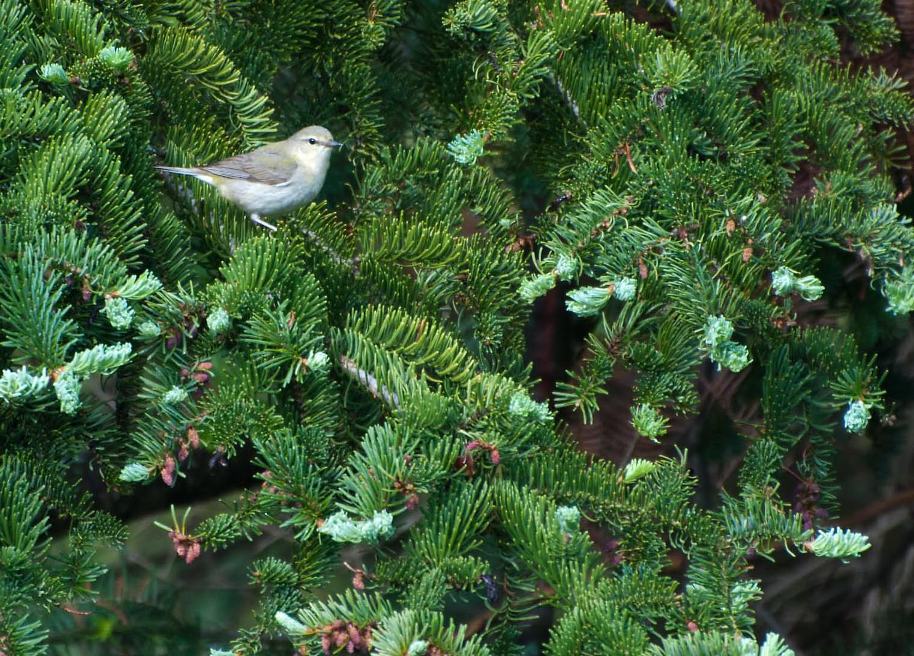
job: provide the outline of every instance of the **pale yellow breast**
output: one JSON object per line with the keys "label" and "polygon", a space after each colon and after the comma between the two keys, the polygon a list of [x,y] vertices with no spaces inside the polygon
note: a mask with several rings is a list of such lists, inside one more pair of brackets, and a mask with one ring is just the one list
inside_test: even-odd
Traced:
{"label": "pale yellow breast", "polygon": [[323,184],[326,171],[314,172],[305,170],[300,167],[288,182],[278,185],[269,185],[241,180],[220,179],[217,185],[223,197],[241,207],[246,213],[267,216],[283,214],[307,203],[315,198]]}

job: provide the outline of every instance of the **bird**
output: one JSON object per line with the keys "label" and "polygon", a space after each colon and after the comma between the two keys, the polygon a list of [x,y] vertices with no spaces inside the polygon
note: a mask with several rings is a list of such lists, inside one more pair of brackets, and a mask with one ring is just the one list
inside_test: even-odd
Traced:
{"label": "bird", "polygon": [[344,144],[334,140],[327,128],[315,125],[303,128],[285,140],[268,144],[249,152],[230,157],[204,166],[190,167],[156,166],[155,168],[167,173],[190,176],[215,187],[224,198],[238,206],[257,224],[275,232],[276,226],[266,221],[262,217],[283,214],[312,201],[318,194],[325,180],[332,152]]}

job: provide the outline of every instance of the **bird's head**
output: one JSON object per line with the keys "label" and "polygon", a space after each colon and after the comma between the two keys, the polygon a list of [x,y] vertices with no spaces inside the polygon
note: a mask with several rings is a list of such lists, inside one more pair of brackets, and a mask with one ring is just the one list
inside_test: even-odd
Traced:
{"label": "bird's head", "polygon": [[330,131],[321,126],[310,126],[300,130],[291,136],[289,140],[300,155],[307,159],[327,159],[333,150],[342,146],[340,142],[334,140]]}

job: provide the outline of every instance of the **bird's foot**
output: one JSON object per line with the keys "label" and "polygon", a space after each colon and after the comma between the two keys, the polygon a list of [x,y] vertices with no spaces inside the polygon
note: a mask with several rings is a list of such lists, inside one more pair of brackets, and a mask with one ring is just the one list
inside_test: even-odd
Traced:
{"label": "bird's foot", "polygon": [[251,214],[250,217],[253,222],[274,232],[278,229],[276,226],[269,223],[260,218],[260,216],[256,214]]}

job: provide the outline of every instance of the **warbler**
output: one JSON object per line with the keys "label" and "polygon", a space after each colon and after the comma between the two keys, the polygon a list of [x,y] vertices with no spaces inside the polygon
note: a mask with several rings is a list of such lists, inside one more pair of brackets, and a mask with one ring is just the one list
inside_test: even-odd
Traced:
{"label": "warbler", "polygon": [[182,167],[159,166],[155,168],[169,173],[192,176],[215,187],[224,198],[237,205],[257,224],[274,231],[276,227],[261,218],[282,214],[313,201],[325,181],[332,151],[344,145],[334,140],[327,128],[309,125],[285,140],[265,145],[250,152],[238,155],[204,166],[186,168]]}

